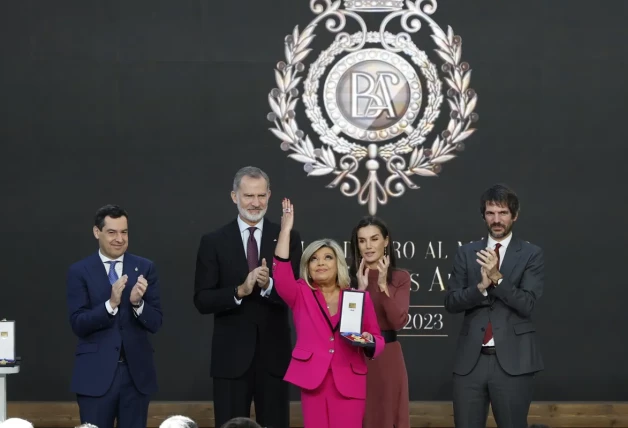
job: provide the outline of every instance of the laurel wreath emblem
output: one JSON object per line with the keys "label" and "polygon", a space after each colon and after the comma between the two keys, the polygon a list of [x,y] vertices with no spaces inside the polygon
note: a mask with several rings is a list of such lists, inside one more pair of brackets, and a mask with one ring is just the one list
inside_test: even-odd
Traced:
{"label": "laurel wreath emblem", "polygon": [[[268,99],[271,110],[267,117],[275,126],[269,130],[281,141],[281,150],[294,152],[287,156],[302,163],[309,177],[335,174],[335,179],[326,186],[331,189],[338,186],[345,196],[357,196],[359,204],[368,205],[369,212],[374,215],[378,204],[386,204],[389,197],[398,197],[404,194],[406,188],[419,189],[410,176],[436,177],[441,171],[443,164],[455,158],[456,152],[464,150],[464,141],[477,130],[470,126],[480,118],[475,111],[478,98],[476,92],[470,88],[471,72],[469,64],[462,61],[462,40],[449,26],[446,34],[430,16],[436,9],[436,1],[432,0],[427,4],[421,4],[426,0],[407,1],[408,9],[390,14],[382,23],[379,33],[367,31],[363,20],[355,13],[340,9],[340,1],[325,0],[326,8],[312,0],[311,8],[319,16],[300,33],[297,25],[285,41],[285,61],[278,62],[275,72],[277,87],[271,90]],[[403,52],[418,66],[426,80],[429,94],[428,101],[418,124],[409,135],[395,142],[379,146],[371,144],[367,147],[341,137],[329,127],[318,104],[319,79],[335,57],[345,51],[355,51],[362,48],[365,43],[378,43],[393,52]],[[386,24],[396,17],[401,17],[402,28],[408,32],[417,32],[421,27],[420,17],[428,22],[436,47],[435,51],[444,62],[441,67],[447,87],[446,96],[450,110],[448,126],[434,140],[429,148],[424,147],[424,143],[440,113],[442,99],[440,82],[436,68],[416,46],[407,33],[393,34],[385,31]],[[320,148],[316,148],[309,137],[298,127],[295,110],[300,97],[298,87],[303,79],[304,61],[312,51],[310,46],[315,36],[314,31],[321,20],[328,17],[326,28],[337,33],[344,27],[347,16],[357,20],[364,31],[353,34],[339,33],[335,41],[310,67],[308,76],[303,82],[303,100],[308,118],[323,144]],[[356,175],[360,162],[366,158],[368,177],[363,184]],[[378,158],[383,160],[389,175],[383,183],[377,178]],[[403,154],[411,157],[406,161]],[[342,156],[337,161],[336,153]]]}

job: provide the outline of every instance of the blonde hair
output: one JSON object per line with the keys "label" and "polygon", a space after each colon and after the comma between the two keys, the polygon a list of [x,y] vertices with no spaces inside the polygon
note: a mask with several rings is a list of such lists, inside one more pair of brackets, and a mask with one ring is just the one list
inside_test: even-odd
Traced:
{"label": "blonde hair", "polygon": [[348,268],[343,251],[339,244],[334,240],[325,238],[311,243],[306,247],[301,258],[300,265],[300,276],[307,284],[311,289],[315,289],[312,284],[312,280],[309,274],[309,263],[314,254],[321,248],[330,248],[334,253],[336,258],[337,278],[337,283],[341,289],[345,289],[349,287],[350,283],[350,278]]}

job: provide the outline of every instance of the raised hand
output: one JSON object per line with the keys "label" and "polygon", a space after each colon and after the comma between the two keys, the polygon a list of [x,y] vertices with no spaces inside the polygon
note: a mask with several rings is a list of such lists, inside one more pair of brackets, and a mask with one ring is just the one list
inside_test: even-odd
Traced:
{"label": "raised hand", "polygon": [[290,236],[294,220],[294,208],[289,199],[285,198],[282,201],[282,207],[281,228],[275,249],[275,256],[284,259],[289,259],[290,253]]}
{"label": "raised hand", "polygon": [[281,230],[291,231],[294,221],[294,207],[291,203],[289,199],[284,198],[282,202],[282,211],[283,213],[281,219]]}

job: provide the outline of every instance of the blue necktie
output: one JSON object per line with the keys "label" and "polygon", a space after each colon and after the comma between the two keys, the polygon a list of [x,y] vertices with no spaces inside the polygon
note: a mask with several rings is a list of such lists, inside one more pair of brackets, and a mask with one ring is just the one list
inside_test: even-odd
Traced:
{"label": "blue necktie", "polygon": [[[116,264],[121,262],[119,261],[107,261],[107,262],[110,266],[108,277],[109,281],[112,286],[119,278],[119,277],[115,269]],[[118,362],[121,362],[125,360],[125,354],[124,345],[122,342],[120,349],[120,353]]]}
{"label": "blue necktie", "polygon": [[108,278],[110,282],[111,286],[112,285],[119,279],[119,277],[115,269],[116,264],[121,262],[119,261],[107,261],[106,263],[110,264],[110,270],[109,268]]}

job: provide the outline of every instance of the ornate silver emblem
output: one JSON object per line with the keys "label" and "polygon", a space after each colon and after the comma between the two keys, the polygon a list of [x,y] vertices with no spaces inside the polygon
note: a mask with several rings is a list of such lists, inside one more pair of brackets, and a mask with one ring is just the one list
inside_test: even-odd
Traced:
{"label": "ornate silver emblem", "polygon": [[[310,7],[316,16],[300,33],[298,26],[285,39],[285,60],[278,62],[275,73],[277,87],[269,93],[270,112],[267,117],[275,126],[270,129],[281,142],[281,150],[293,152],[287,156],[302,163],[308,176],[323,176],[331,174],[335,177],[326,187],[339,189],[343,195],[357,198],[359,204],[368,206],[369,213],[375,215],[379,205],[385,205],[391,197],[400,197],[408,189],[419,189],[412,176],[433,177],[441,173],[442,165],[456,157],[456,152],[464,150],[464,141],[476,131],[470,126],[479,119],[476,112],[477,94],[470,87],[471,71],[468,63],[462,61],[462,40],[449,26],[445,32],[432,18],[437,8],[437,0],[405,0],[386,0],[345,0],[343,9],[341,0],[310,0]],[[333,43],[312,62],[306,76],[304,60],[310,55],[315,28],[324,20],[326,29],[337,34]],[[419,32],[425,22],[429,27],[441,67],[437,67],[413,41],[410,34]],[[310,138],[297,124],[295,109],[300,98],[304,104],[305,112],[322,145],[317,149]],[[434,137],[431,144],[425,144],[441,112],[444,84],[447,88],[444,95],[450,111],[448,126]],[[386,12],[378,31],[369,31],[360,13]],[[358,23],[361,30],[351,34],[343,31],[348,17]],[[388,24],[399,17],[403,31],[395,34],[387,31]],[[357,175],[363,162],[366,169],[366,178],[362,181]],[[438,71],[443,73],[443,83]]]}

